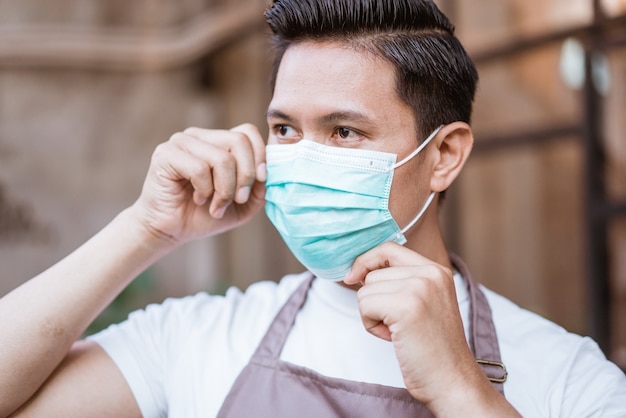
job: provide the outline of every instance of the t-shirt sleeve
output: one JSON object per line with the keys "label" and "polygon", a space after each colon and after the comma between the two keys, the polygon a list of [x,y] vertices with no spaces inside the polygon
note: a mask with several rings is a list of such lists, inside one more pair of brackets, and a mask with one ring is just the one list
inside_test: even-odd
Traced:
{"label": "t-shirt sleeve", "polygon": [[98,343],[113,360],[120,370],[130,387],[133,394],[144,417],[166,417],[168,409],[166,392],[167,364],[171,362],[170,354],[177,351],[175,345],[184,340],[185,324],[189,322],[187,316],[194,311],[194,305],[202,305],[212,301],[219,306],[221,297],[202,294],[179,299],[169,299],[160,304],[154,304],[130,314],[127,320],[119,324],[109,326],[108,328],[87,338]]}
{"label": "t-shirt sleeve", "polygon": [[286,276],[280,283],[266,281],[253,284],[243,293],[236,287],[229,288],[224,295],[212,295],[202,292],[192,296],[166,299],[162,304],[154,304],[130,314],[126,321],[108,328],[88,338],[99,344],[108,354],[121,371],[131,390],[144,417],[193,416],[218,408],[240,370],[248,361],[276,313],[299,284],[305,279],[305,275]]}
{"label": "t-shirt sleeve", "polygon": [[503,361],[509,372],[508,379],[505,385],[505,395],[524,417],[618,417],[626,417],[626,376],[615,364],[607,360],[603,352],[591,338],[570,333],[561,327],[536,314],[521,308],[505,298],[487,289],[483,288],[492,309]]}
{"label": "t-shirt sleeve", "polygon": [[563,395],[563,408],[559,416],[566,417],[600,417],[605,418],[626,417],[626,375],[614,364],[606,360],[605,356],[594,341],[589,338],[585,338],[578,351],[567,376],[567,381]]}

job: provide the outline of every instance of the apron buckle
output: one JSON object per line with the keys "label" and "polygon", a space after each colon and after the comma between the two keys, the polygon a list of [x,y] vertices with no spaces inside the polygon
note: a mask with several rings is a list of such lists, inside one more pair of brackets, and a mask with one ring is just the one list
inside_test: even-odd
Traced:
{"label": "apron buckle", "polygon": [[507,380],[508,372],[504,364],[501,362],[476,359],[477,363],[485,369],[489,369],[492,367],[484,367],[485,366],[491,366],[500,368],[502,371],[499,377],[494,377],[487,373],[488,380],[494,383],[503,383]]}

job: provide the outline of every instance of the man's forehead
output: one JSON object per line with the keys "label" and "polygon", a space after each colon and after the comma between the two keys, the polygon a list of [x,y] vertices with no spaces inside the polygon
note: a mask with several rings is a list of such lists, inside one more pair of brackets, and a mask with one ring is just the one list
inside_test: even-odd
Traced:
{"label": "man's forehead", "polygon": [[295,103],[299,105],[304,101],[316,106],[324,105],[335,110],[327,113],[342,113],[352,118],[359,117],[358,112],[367,116],[374,107],[393,101],[400,101],[396,87],[396,80],[392,65],[385,61],[366,59],[358,52],[327,44],[308,43],[290,48],[283,58],[277,74],[270,110],[278,109],[284,112]]}
{"label": "man's forehead", "polygon": [[[277,81],[283,76],[306,71],[311,75],[317,74],[321,77],[329,73],[337,75],[345,74],[349,76],[351,80],[357,80],[371,72],[376,72],[378,77],[395,79],[395,67],[387,60],[372,53],[361,47],[356,47],[343,42],[317,41],[305,41],[294,44],[287,48],[279,63],[277,74]],[[335,79],[326,79],[331,84]]]}

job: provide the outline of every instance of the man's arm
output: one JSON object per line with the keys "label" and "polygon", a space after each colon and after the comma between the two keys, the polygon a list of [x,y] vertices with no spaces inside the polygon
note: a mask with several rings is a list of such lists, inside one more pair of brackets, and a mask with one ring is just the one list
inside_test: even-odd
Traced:
{"label": "man's arm", "polygon": [[[155,151],[140,197],[131,207],[120,214],[100,232],[63,260],[0,299],[0,417],[6,417],[29,402],[22,410],[30,416],[29,408],[77,407],[82,415],[100,415],[99,406],[121,402],[121,407],[133,416],[137,406],[127,402],[132,395],[112,361],[94,343],[81,343],[71,348],[93,320],[138,274],[159,258],[176,247],[190,240],[216,234],[245,222],[262,209],[264,202],[265,144],[257,129],[251,125],[243,125],[228,131],[212,131],[192,128],[173,136]],[[101,379],[103,386],[95,392],[91,382]]]}
{"label": "man's arm", "polygon": [[93,320],[134,277],[168,249],[165,244],[133,222],[131,212],[127,210],[118,216],[106,227],[72,254],[51,268],[10,293],[0,300],[0,333],[2,341],[0,345],[0,368],[3,372],[0,378],[0,416],[6,416],[33,396],[38,389],[62,361],[74,343]]}
{"label": "man's arm", "polygon": [[25,417],[50,417],[75,416],[78,410],[82,416],[97,416],[123,418],[142,417],[141,413],[128,385],[119,370],[108,355],[97,343],[90,341],[79,341],[74,344],[71,350],[54,372],[34,396],[10,417],[14,418]]}

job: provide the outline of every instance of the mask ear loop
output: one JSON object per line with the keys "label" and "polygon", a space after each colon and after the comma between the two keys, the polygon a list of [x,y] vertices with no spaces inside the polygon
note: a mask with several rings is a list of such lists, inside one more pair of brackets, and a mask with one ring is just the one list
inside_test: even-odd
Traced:
{"label": "mask ear loop", "polygon": [[403,234],[409,230],[411,228],[419,221],[430,205],[434,198],[436,194],[436,192],[431,192],[431,193],[427,199],[426,202],[420,211],[414,219],[406,226],[401,230],[402,235]]}
{"label": "mask ear loop", "polygon": [[[392,167],[393,170],[403,165],[409,161],[425,148],[440,131],[444,125],[441,125],[433,131],[420,145],[419,147],[406,157]],[[437,192],[431,192],[424,205],[420,211],[414,219],[406,226],[401,230],[402,235],[411,228],[418,222],[429,207],[433,200]]]}
{"label": "mask ear loop", "polygon": [[439,132],[443,127],[445,125],[441,125],[433,131],[415,150],[406,157],[399,162],[393,165],[390,169],[395,169],[403,165],[409,161],[425,148]]}

